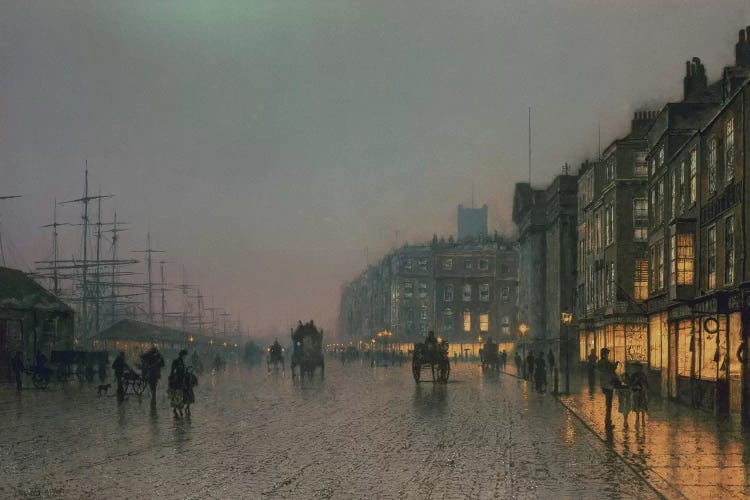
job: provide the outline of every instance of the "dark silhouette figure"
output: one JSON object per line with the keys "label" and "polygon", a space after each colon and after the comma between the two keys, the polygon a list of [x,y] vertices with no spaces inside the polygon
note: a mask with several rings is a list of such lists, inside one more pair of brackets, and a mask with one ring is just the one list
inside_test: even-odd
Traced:
{"label": "dark silhouette figure", "polygon": [[11,360],[11,367],[15,378],[17,391],[22,391],[22,373],[24,369],[24,365],[20,351],[16,351],[14,356]]}
{"label": "dark silhouette figure", "polygon": [[526,361],[526,371],[525,378],[528,380],[532,380],[535,366],[535,359],[533,353],[530,352],[527,356]]}
{"label": "dark silhouette figure", "polygon": [[184,394],[186,373],[186,367],[183,359],[187,356],[187,351],[183,349],[179,353],[178,358],[172,361],[168,383],[168,394],[170,398],[170,403],[173,409],[173,413],[175,417],[181,417],[184,404]]}
{"label": "dark silhouette figure", "polygon": [[517,352],[516,351],[514,358],[514,360],[516,368],[516,373],[520,376],[522,376],[522,365],[523,361],[519,353]]}
{"label": "dark silhouette figure", "polygon": [[125,371],[129,369],[128,365],[125,361],[125,355],[124,351],[120,351],[120,352],[112,364],[112,368],[114,372],[116,380],[117,390],[117,397],[118,401],[124,401],[124,390],[123,379]]}
{"label": "dark silhouette figure", "polygon": [[141,366],[142,376],[148,384],[151,391],[152,401],[156,401],[156,388],[161,377],[161,371],[165,364],[164,358],[155,346],[153,347],[141,355]]}
{"label": "dark silhouette figure", "polygon": [[427,336],[426,337],[425,341],[425,345],[430,349],[434,350],[437,345],[437,339],[435,336],[434,331],[429,331]]}
{"label": "dark silhouette figure", "polygon": [[629,383],[632,393],[632,409],[636,415],[636,419],[635,424],[638,425],[640,420],[641,425],[645,425],[645,415],[648,410],[648,381],[643,369],[642,365],[638,365],[635,370],[630,376]]}
{"label": "dark silhouette figure", "polygon": [[202,361],[199,355],[197,350],[195,350],[192,355],[191,358],[191,363],[192,367],[195,372],[195,373],[200,374],[203,372],[203,366]]}
{"label": "dark silhouette figure", "polygon": [[218,373],[223,367],[225,370],[225,366],[223,360],[220,355],[217,354],[214,361],[214,365],[215,371]]}
{"label": "dark silhouette figure", "polygon": [[600,352],[600,359],[598,363],[598,368],[600,379],[600,386],[605,396],[605,402],[606,406],[605,413],[605,428],[611,429],[613,426],[611,416],[614,390],[619,381],[616,371],[617,363],[614,363],[609,360],[609,349],[603,347]]}
{"label": "dark silhouette figure", "polygon": [[589,385],[592,389],[595,385],[596,370],[598,359],[593,348],[591,349],[587,362],[588,378]]}
{"label": "dark silhouette figure", "polygon": [[195,402],[194,387],[198,385],[198,380],[196,375],[195,375],[192,367],[188,367],[185,372],[185,375],[183,383],[183,402],[185,409],[185,415],[189,416],[191,412],[190,406]]}
{"label": "dark silhouette figure", "polygon": [[546,368],[543,353],[544,352],[540,352],[538,357],[535,362],[536,363],[534,371],[534,379],[537,392],[542,393],[545,391],[547,383],[546,372]]}

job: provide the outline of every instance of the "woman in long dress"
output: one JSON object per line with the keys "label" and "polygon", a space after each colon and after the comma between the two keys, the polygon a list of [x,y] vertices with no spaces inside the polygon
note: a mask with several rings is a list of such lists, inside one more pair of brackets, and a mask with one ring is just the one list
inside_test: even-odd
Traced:
{"label": "woman in long dress", "polygon": [[184,349],[179,352],[179,356],[172,363],[169,378],[168,394],[175,417],[181,417],[184,404],[184,385],[186,373],[184,359],[188,352]]}

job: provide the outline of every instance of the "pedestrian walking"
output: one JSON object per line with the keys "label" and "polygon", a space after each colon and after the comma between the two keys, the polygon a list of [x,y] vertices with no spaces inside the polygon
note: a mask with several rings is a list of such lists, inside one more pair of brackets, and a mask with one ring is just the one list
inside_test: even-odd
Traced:
{"label": "pedestrian walking", "polygon": [[500,355],[501,369],[503,371],[505,371],[506,366],[507,362],[507,354],[506,350],[503,350]]}
{"label": "pedestrian walking", "polygon": [[115,375],[117,388],[117,397],[118,401],[124,401],[124,390],[123,379],[125,371],[129,369],[129,368],[125,360],[125,355],[124,351],[120,351],[113,363],[112,366]]}
{"label": "pedestrian walking", "polygon": [[623,383],[616,385],[616,389],[618,398],[618,412],[622,414],[624,425],[623,423],[624,428],[628,428],[629,424],[628,421],[628,417],[632,409],[632,391],[628,384],[629,380],[626,372],[623,378]]}
{"label": "pedestrian walking", "polygon": [[596,380],[596,371],[598,359],[595,353],[595,349],[591,349],[588,359],[587,365],[589,386],[592,388],[595,386]]}
{"label": "pedestrian walking", "polygon": [[188,353],[184,349],[179,352],[178,358],[172,361],[168,383],[168,393],[173,411],[174,417],[182,417],[182,411],[184,404],[184,393],[186,373],[186,368],[184,360]]}
{"label": "pedestrian walking", "polygon": [[188,367],[185,372],[185,377],[183,383],[183,403],[185,407],[185,413],[188,417],[191,413],[191,405],[195,402],[194,387],[198,385],[198,381],[197,376],[194,374],[193,367]]}
{"label": "pedestrian walking", "polygon": [[609,349],[603,347],[600,352],[600,359],[597,366],[599,372],[600,382],[600,386],[605,397],[605,428],[611,430],[613,427],[611,416],[614,388],[618,384],[619,380],[616,373],[616,369],[617,363],[614,363],[609,360]]}
{"label": "pedestrian walking", "polygon": [[22,356],[20,351],[16,351],[13,358],[11,360],[11,368],[15,379],[17,391],[22,391],[22,375],[24,367]]}
{"label": "pedestrian walking", "polygon": [[534,372],[534,379],[536,387],[537,392],[544,393],[547,385],[546,370],[543,352],[539,352],[539,357],[536,358]]}
{"label": "pedestrian walking", "polygon": [[522,365],[523,361],[519,353],[517,352],[516,351],[514,358],[516,368],[516,372],[518,376],[522,376],[523,375],[522,370]]}
{"label": "pedestrian walking", "polygon": [[641,363],[634,364],[634,370],[629,379],[629,383],[632,393],[632,409],[636,416],[635,422],[636,426],[641,422],[641,425],[645,425],[645,416],[648,410],[648,382]]}
{"label": "pedestrian walking", "polygon": [[532,380],[535,366],[535,360],[534,356],[532,352],[527,355],[526,362],[526,371],[525,378],[528,380]]}
{"label": "pedestrian walking", "polygon": [[191,367],[192,365],[194,371],[198,374],[202,374],[203,370],[203,367],[202,360],[197,350],[194,350],[194,351],[191,357]]}
{"label": "pedestrian walking", "polygon": [[151,391],[152,401],[156,402],[156,388],[161,376],[162,369],[165,365],[164,358],[158,350],[156,346],[151,346],[153,347],[141,355],[141,366],[142,376],[148,384]]}

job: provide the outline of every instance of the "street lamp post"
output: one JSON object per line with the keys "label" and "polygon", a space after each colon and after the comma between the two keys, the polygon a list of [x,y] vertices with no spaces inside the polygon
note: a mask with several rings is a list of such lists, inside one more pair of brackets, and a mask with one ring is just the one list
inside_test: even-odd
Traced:
{"label": "street lamp post", "polygon": [[519,374],[522,378],[526,379],[526,375],[528,368],[526,365],[526,343],[525,338],[528,331],[528,327],[525,323],[521,323],[518,328],[519,330],[519,338],[522,339],[521,342],[523,350],[523,354],[522,361],[521,365],[523,369],[523,373]]}
{"label": "street lamp post", "polygon": [[570,312],[561,312],[561,320],[564,332],[564,345],[565,367],[565,394],[570,395],[570,381],[569,358],[569,329],[573,319],[573,314]]}

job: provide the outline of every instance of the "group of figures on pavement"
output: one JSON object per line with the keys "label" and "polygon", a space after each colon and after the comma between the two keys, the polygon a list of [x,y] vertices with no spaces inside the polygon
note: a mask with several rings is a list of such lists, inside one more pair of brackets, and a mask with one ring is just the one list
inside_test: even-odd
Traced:
{"label": "group of figures on pavement", "polygon": [[[480,360],[483,369],[490,369],[496,371],[504,371],[507,363],[507,353],[505,350],[499,351],[499,345],[490,337],[479,351]],[[458,357],[458,353],[454,353],[454,361],[457,361]]]}
{"label": "group of figures on pavement", "polygon": [[628,417],[631,412],[636,414],[635,425],[645,425],[645,416],[648,410],[648,382],[641,363],[631,363],[621,377],[617,372],[619,361],[612,362],[609,358],[610,349],[602,348],[598,360],[594,348],[590,352],[587,362],[589,385],[593,388],[597,371],[599,374],[600,386],[605,398],[605,428],[610,432],[614,427],[612,421],[612,408],[615,392],[618,400],[618,411],[623,415],[624,427],[628,427]]}
{"label": "group of figures on pavement", "polygon": [[[186,365],[186,358],[189,352],[183,349],[179,353],[178,357],[172,361],[169,375],[167,392],[175,417],[190,415],[190,407],[195,401],[194,388],[199,384],[195,368],[202,369],[202,364],[198,356],[195,352],[192,358],[193,365]],[[152,403],[156,403],[156,390],[161,377],[162,370],[166,361],[155,346],[140,355],[141,369],[141,374],[139,375],[129,367],[125,359],[125,353],[121,350],[112,365],[117,385],[117,395],[118,401],[124,401],[127,383],[136,378],[150,387]]]}
{"label": "group of figures on pavement", "polygon": [[515,362],[518,373],[523,373],[523,377],[527,380],[533,381],[535,386],[535,390],[540,393],[544,393],[547,389],[548,382],[547,377],[547,368],[553,374],[555,367],[555,358],[551,348],[547,355],[546,363],[544,353],[539,351],[539,355],[535,357],[533,352],[529,352],[524,361],[518,352],[515,355]]}

